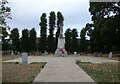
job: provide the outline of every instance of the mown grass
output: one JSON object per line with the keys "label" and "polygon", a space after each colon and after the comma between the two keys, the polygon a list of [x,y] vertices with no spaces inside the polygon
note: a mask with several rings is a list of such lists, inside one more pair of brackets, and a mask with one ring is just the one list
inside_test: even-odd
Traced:
{"label": "mown grass", "polygon": [[29,64],[20,64],[19,62],[15,63],[17,62],[10,62],[6,63],[8,62],[3,62],[2,69],[2,78],[3,84],[9,83],[13,83],[13,84],[17,82],[24,82],[22,83],[26,82],[27,84],[31,84],[32,82],[35,78],[40,72],[42,69],[44,65],[45,67],[46,62],[33,63]]}
{"label": "mown grass", "polygon": [[[111,60],[115,60],[120,61],[120,54],[112,54],[112,56]],[[109,54],[102,54],[102,56],[100,57],[104,58],[109,59]]]}
{"label": "mown grass", "polygon": [[7,56],[2,56],[2,61],[5,61],[15,59],[21,57],[21,55],[13,55],[15,56],[5,55]]}
{"label": "mown grass", "polygon": [[118,63],[107,63],[97,64],[89,63],[88,61],[88,63],[77,61],[76,64],[77,62],[78,66],[80,66],[87,74],[91,76],[92,79],[96,81],[96,82],[101,84],[101,83],[105,84],[103,83],[109,83],[107,84],[112,83],[118,84],[120,81],[120,77],[119,79],[120,75],[120,70],[118,66],[119,66]]}

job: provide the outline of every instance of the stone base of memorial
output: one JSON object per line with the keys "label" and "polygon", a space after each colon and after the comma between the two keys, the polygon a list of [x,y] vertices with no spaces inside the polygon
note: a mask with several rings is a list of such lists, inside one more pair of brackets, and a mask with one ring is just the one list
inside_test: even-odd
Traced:
{"label": "stone base of memorial", "polygon": [[65,38],[61,36],[61,37],[58,38],[58,43],[57,48],[54,55],[57,56],[62,56],[63,57],[68,55],[66,50],[65,49]]}

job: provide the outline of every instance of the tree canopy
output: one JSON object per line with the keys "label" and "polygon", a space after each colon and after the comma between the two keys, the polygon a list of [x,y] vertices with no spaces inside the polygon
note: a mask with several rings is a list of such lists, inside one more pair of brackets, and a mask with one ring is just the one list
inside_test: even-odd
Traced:
{"label": "tree canopy", "polygon": [[118,51],[120,50],[119,46],[120,48],[120,32],[119,34],[120,30],[120,2],[98,2],[100,3],[96,2],[90,2],[90,6],[89,10],[92,16],[93,25],[91,26],[87,29],[88,33],[88,35],[90,38],[91,49],[92,51],[96,51],[101,52],[99,51],[106,52],[114,51]]}
{"label": "tree canopy", "polygon": [[41,20],[39,26],[40,24],[40,40],[39,44],[40,42],[39,46],[40,45],[39,49],[42,53],[43,52],[47,49],[46,46],[47,48],[46,44],[47,46],[46,42],[47,30],[47,22],[46,13],[43,13],[40,19]]}
{"label": "tree canopy", "polygon": [[71,52],[72,52],[72,43],[71,45],[72,39],[72,32],[70,28],[68,28],[65,33],[65,47],[68,53]]}
{"label": "tree canopy", "polygon": [[10,37],[12,41],[12,50],[16,51],[20,51],[20,45],[19,34],[19,30],[17,28],[13,28],[15,29],[12,29]]}
{"label": "tree canopy", "polygon": [[78,52],[79,48],[78,41],[77,36],[78,38],[78,34],[77,29],[73,29],[72,32],[71,36],[72,38],[72,42],[71,40],[72,44],[72,52]]}
{"label": "tree canopy", "polygon": [[22,29],[22,34],[21,43],[21,47],[23,52],[29,52],[29,30],[28,29],[24,29],[23,31]]}
{"label": "tree canopy", "polygon": [[53,12],[50,12],[49,21],[49,29],[48,42],[47,40],[48,44],[48,51],[53,53],[55,49],[55,42],[54,37],[55,23],[56,17],[55,12],[51,11]]}
{"label": "tree canopy", "polygon": [[86,35],[86,28],[83,28],[80,33],[80,38],[81,36],[80,41],[80,51],[84,52],[87,51],[87,46],[88,48],[87,44]]}
{"label": "tree canopy", "polygon": [[29,40],[30,44],[29,42],[30,46],[29,44],[30,48],[30,51],[36,51],[36,37],[37,39],[36,34],[35,28],[32,28],[29,32]]}

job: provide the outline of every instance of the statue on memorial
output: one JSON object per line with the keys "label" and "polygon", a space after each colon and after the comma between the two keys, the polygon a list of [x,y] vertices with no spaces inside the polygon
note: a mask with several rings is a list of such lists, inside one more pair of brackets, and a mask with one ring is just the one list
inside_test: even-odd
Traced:
{"label": "statue on memorial", "polygon": [[63,26],[64,25],[60,24],[59,23],[60,33],[59,37],[63,37]]}

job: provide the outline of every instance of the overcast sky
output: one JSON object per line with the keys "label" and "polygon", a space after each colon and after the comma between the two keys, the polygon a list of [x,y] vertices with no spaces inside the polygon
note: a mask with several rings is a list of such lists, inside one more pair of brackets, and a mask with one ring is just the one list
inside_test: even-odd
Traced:
{"label": "overcast sky", "polygon": [[9,20],[7,21],[9,26],[13,28],[19,28],[20,32],[22,31],[20,30],[26,29],[24,28],[30,29],[34,27],[35,27],[35,28],[37,32],[37,36],[41,35],[40,34],[39,31],[40,33],[39,21],[40,23],[40,15],[41,17],[42,13],[46,13],[48,18],[51,11],[55,11],[56,15],[59,10],[63,15],[64,17],[64,27],[63,31],[66,32],[64,31],[68,28],[74,29],[72,28],[77,28],[78,32],[79,33],[81,29],[85,26],[86,23],[90,22],[91,18],[90,20],[90,14],[88,10],[89,8],[89,0],[8,0],[9,4],[9,7],[10,5],[12,11],[11,12],[12,20]]}

